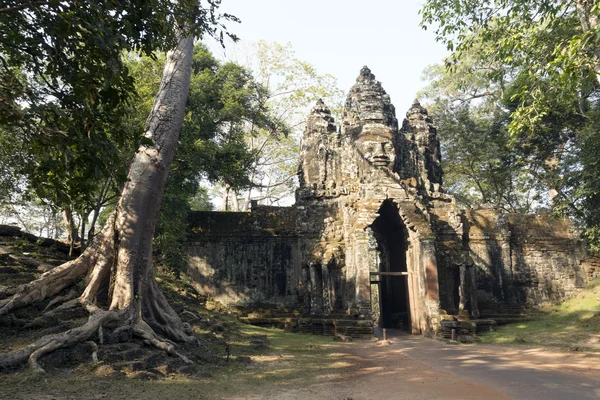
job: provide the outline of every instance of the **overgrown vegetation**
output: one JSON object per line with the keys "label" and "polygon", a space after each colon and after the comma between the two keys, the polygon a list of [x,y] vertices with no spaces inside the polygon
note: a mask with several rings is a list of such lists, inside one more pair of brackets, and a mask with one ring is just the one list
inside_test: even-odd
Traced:
{"label": "overgrown vegetation", "polygon": [[600,88],[599,18],[600,3],[587,0],[545,0],[453,1],[427,0],[421,10],[422,28],[433,28],[436,38],[452,52],[442,65],[428,69],[429,86],[424,93],[432,104],[432,114],[440,123],[440,137],[444,153],[447,186],[465,207],[484,201],[509,211],[530,211],[542,207],[551,208],[558,215],[567,215],[575,219],[583,228],[592,250],[600,251],[600,190],[598,174],[600,120],[598,116]]}

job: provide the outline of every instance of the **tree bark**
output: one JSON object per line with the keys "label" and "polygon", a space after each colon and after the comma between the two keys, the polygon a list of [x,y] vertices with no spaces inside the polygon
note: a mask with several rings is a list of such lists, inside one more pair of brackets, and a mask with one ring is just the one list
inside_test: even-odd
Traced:
{"label": "tree bark", "polygon": [[63,222],[65,226],[65,230],[67,235],[67,243],[69,244],[70,248],[69,256],[71,256],[76,242],[79,240],[78,233],[78,228],[75,224],[73,216],[73,212],[71,208],[67,206],[63,208]]}
{"label": "tree bark", "polygon": [[232,210],[237,212],[240,211],[238,196],[238,194],[237,190],[231,190],[232,209]]}
{"label": "tree bark", "polygon": [[[110,293],[110,310],[120,310],[135,307],[135,299],[143,299],[143,311],[152,317],[154,312],[163,312],[178,320],[176,315],[164,299],[157,288],[152,267],[152,241],[163,192],[169,170],[176,148],[184,116],[190,82],[193,47],[193,39],[189,37],[180,40],[176,49],[168,53],[159,91],[147,121],[145,136],[153,141],[153,146],[141,146],[135,156],[129,171],[128,178],[116,208],[113,231],[105,234],[101,240],[111,240],[114,246],[115,263],[111,272]],[[151,304],[157,301],[162,304]]]}
{"label": "tree bark", "polygon": [[[593,12],[595,4],[594,0],[576,0],[576,6],[581,25],[584,32],[588,32],[591,30],[596,30],[597,28],[599,16],[598,14]],[[596,75],[596,79],[599,84],[600,82],[600,46],[596,45],[594,52],[595,56],[594,71]]]}
{"label": "tree bark", "polygon": [[[90,311],[90,321],[81,327],[56,335],[45,337],[26,347],[0,356],[0,366],[19,360],[29,359],[30,366],[35,370],[40,370],[37,360],[40,356],[75,341],[85,341],[107,321],[118,321],[122,329],[128,329],[135,335],[163,350],[189,360],[175,352],[173,345],[167,339],[178,341],[193,341],[188,328],[170,306],[158,287],[152,266],[152,240],[164,187],[177,144],[184,116],[190,82],[193,51],[193,37],[181,38],[176,48],[168,53],[159,90],[151,112],[147,120],[145,136],[153,141],[153,146],[140,146],[131,164],[127,180],[114,213],[94,241],[79,258],[55,268],[44,274],[37,280],[18,287],[5,289],[5,293],[13,296],[0,301],[0,315],[20,307],[56,294],[86,274],[88,281],[85,289],[78,301]],[[100,300],[97,295],[108,290],[108,304],[95,306]]]}
{"label": "tree bark", "polygon": [[224,211],[228,211],[229,207],[229,203],[230,189],[228,185],[227,184],[223,184],[223,190],[222,199],[221,210]]}

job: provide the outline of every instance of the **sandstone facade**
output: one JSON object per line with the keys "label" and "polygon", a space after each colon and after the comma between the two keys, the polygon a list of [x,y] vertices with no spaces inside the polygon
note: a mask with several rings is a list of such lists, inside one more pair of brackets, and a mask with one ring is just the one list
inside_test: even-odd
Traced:
{"label": "sandstone facade", "polygon": [[308,117],[302,144],[296,205],[288,208],[253,206],[251,213],[196,213],[186,249],[191,258],[190,270],[196,282],[207,292],[225,302],[276,302],[302,308],[304,315],[319,317],[349,315],[359,320],[372,322],[374,327],[399,327],[418,334],[433,334],[439,329],[441,319],[460,314],[477,318],[482,310],[535,305],[545,301],[557,301],[581,287],[597,273],[597,263],[585,261],[584,247],[570,223],[545,216],[505,214],[488,209],[462,211],[456,206],[455,199],[443,190],[440,145],[435,127],[425,108],[415,100],[400,128],[390,98],[368,68],[364,67],[347,97],[340,128],[336,126],[328,108],[319,100]]}

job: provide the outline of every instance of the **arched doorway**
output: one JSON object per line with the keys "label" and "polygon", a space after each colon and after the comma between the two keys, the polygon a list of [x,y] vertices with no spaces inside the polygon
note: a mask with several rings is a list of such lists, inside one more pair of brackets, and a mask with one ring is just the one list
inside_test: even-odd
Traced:
{"label": "arched doorway", "polygon": [[411,314],[409,286],[409,274],[407,266],[408,232],[392,200],[384,200],[378,212],[378,216],[370,227],[376,242],[377,262],[377,267],[370,270],[372,290],[377,290],[377,298],[379,309],[377,324],[379,328],[398,328],[411,332]]}

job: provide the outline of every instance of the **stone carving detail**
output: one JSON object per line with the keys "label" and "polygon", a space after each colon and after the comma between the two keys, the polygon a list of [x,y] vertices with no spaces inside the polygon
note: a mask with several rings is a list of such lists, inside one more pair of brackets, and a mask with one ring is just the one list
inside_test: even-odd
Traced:
{"label": "stone carving detail", "polygon": [[398,124],[395,114],[395,109],[391,102],[390,98],[370,70],[366,66],[362,68],[355,84],[350,90],[345,104],[341,131],[344,143],[343,162],[343,171],[347,181],[365,182],[377,169],[393,170],[397,156],[398,142]]}
{"label": "stone carving detail", "polygon": [[335,196],[336,183],[339,179],[340,171],[339,159],[340,136],[335,125],[331,112],[320,99],[312,110],[308,117],[301,147],[301,163],[299,171],[299,180],[300,186],[299,197],[307,197],[329,195]]}
{"label": "stone carving detail", "polygon": [[412,106],[407,113],[401,131],[408,143],[408,152],[410,155],[405,161],[403,165],[405,175],[417,177],[422,184],[427,192],[439,192],[442,184],[442,176],[440,142],[437,137],[437,131],[426,109],[420,105],[419,101],[415,100]]}

